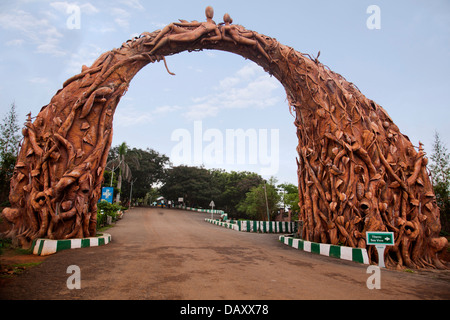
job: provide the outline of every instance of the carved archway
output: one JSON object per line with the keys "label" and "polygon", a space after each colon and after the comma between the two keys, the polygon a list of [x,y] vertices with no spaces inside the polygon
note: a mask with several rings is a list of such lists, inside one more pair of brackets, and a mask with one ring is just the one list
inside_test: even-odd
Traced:
{"label": "carved archway", "polygon": [[[255,62],[280,81],[285,88],[291,110],[295,115],[298,140],[298,169],[299,195],[304,239],[316,242],[347,245],[353,247],[366,247],[365,231],[394,231],[396,243],[386,251],[386,264],[391,267],[443,267],[436,254],[448,245],[446,238],[439,238],[440,226],[439,212],[426,168],[427,160],[421,146],[416,150],[407,137],[402,134],[383,108],[363,95],[357,87],[312,58],[278,42],[274,39],[232,24],[228,14],[224,16],[225,24],[217,25],[212,21],[212,8],[207,7],[207,22],[180,22],[125,42],[121,47],[104,53],[89,67],[83,66],[81,73],[67,80],[47,105],[43,107],[34,122],[29,118],[23,130],[24,137],[14,175],[11,181],[10,208],[4,209],[3,216],[13,225],[10,232],[24,247],[37,238],[67,239],[94,236],[96,231],[96,213],[103,173],[112,139],[112,125],[115,109],[136,73],[149,63],[165,61],[164,57],[182,52],[209,49],[228,51],[242,56]],[[369,259],[377,260],[376,251],[369,250]]]}

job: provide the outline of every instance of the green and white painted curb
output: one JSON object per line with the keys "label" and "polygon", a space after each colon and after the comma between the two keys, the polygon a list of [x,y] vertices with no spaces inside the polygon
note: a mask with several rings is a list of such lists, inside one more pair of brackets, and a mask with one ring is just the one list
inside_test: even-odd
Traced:
{"label": "green and white painted curb", "polygon": [[286,245],[290,246],[296,249],[314,253],[346,260],[357,262],[364,264],[369,264],[368,254],[366,249],[358,248],[347,247],[328,244],[316,243],[292,237],[292,236],[283,235],[279,237],[279,241]]}
{"label": "green and white painted curb", "polygon": [[218,219],[210,219],[206,218],[205,221],[213,224],[238,231],[239,231],[236,224],[234,223],[227,222],[216,220]]}
{"label": "green and white painted curb", "polygon": [[33,254],[43,256],[50,255],[62,250],[82,248],[99,246],[108,244],[111,240],[111,235],[106,233],[101,234],[103,235],[97,237],[81,238],[62,240],[42,239],[38,239],[34,241],[32,246]]}
{"label": "green and white painted curb", "polygon": [[294,222],[278,221],[237,221],[238,229],[240,231],[250,232],[273,233],[287,233],[296,232],[296,228],[297,224]]}
{"label": "green and white painted curb", "polygon": [[220,221],[216,219],[208,219],[208,218],[204,221],[220,226],[238,231],[245,232],[275,233],[287,233],[296,232],[296,228],[297,224],[295,222],[275,221],[234,221],[230,222],[224,221]]}
{"label": "green and white painted curb", "polygon": [[185,207],[180,205],[176,205],[175,208],[183,210],[192,211],[196,212],[209,213],[224,214],[224,212],[223,210],[211,209],[204,209],[189,207]]}

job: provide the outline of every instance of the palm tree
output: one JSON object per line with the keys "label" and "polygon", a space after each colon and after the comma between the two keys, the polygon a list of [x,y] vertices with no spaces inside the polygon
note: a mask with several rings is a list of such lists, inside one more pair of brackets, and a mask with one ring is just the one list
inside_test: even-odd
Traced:
{"label": "palm tree", "polygon": [[[114,168],[119,168],[117,187],[120,191],[121,189],[122,183],[122,179],[125,179],[126,181],[130,181],[132,176],[131,170],[125,160],[125,156],[126,156],[128,150],[128,146],[124,141],[118,148],[118,154],[117,158],[109,161],[106,166],[109,167],[113,166],[113,170],[114,172]],[[120,202],[120,192],[118,192],[116,196],[116,198],[115,203],[119,204]]]}

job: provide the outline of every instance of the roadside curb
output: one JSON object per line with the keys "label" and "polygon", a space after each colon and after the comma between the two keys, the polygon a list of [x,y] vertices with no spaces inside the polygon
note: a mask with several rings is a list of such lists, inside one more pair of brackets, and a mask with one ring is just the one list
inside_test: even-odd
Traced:
{"label": "roadside curb", "polygon": [[205,221],[213,224],[238,231],[239,231],[236,224],[232,223],[225,222],[214,219],[212,219],[206,218]]}
{"label": "roadside curb", "polygon": [[180,205],[176,205],[173,207],[182,210],[192,211],[196,212],[207,213],[224,214],[225,213],[223,210],[213,209],[204,209],[189,207],[185,207]]}
{"label": "roadside curb", "polygon": [[220,226],[238,231],[245,232],[273,233],[284,233],[295,232],[296,227],[296,223],[292,222],[278,221],[239,221],[229,222],[221,221],[214,219],[206,218],[205,221]]}
{"label": "roadside curb", "polygon": [[32,246],[33,254],[43,256],[50,255],[63,250],[69,249],[73,249],[98,246],[105,245],[111,242],[111,235],[107,233],[103,233],[102,235],[97,237],[81,238],[60,240],[44,239],[37,239],[33,242]]}
{"label": "roadside curb", "polygon": [[356,248],[334,245],[328,244],[316,243],[296,238],[290,235],[283,235],[279,237],[279,241],[286,245],[287,245],[296,249],[314,253],[327,256],[334,257],[340,259],[352,261],[368,265],[369,261],[368,257],[367,250],[362,248]]}

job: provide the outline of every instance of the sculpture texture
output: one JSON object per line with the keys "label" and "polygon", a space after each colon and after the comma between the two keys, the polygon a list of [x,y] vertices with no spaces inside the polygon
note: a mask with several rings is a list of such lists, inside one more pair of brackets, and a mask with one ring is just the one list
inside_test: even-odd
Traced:
{"label": "sculpture texture", "polygon": [[[298,137],[298,175],[300,207],[300,219],[304,221],[302,232],[304,239],[316,242],[338,244],[354,247],[366,247],[365,231],[393,231],[395,236],[395,246],[387,247],[385,259],[387,267],[429,268],[446,268],[436,254],[448,246],[446,238],[439,237],[440,227],[439,212],[426,167],[428,161],[421,145],[417,148],[400,131],[383,108],[363,95],[357,87],[329,69],[317,60],[279,43],[274,39],[232,24],[229,15],[225,15],[223,24],[215,25],[212,7],[206,9],[207,22],[189,22],[181,20],[153,33],[145,33],[102,55],[89,67],[83,66],[81,73],[70,78],[33,120],[30,115],[22,131],[24,137],[11,185],[10,208],[5,208],[2,214],[11,224],[10,236],[16,238],[22,246],[28,246],[33,239],[44,237],[58,239],[94,236],[96,232],[96,213],[103,173],[112,139],[112,123],[115,110],[135,74],[146,65],[180,52],[208,49],[223,50],[240,55],[255,62],[280,81],[285,88]],[[368,248],[370,261],[378,260],[376,249]]]}

